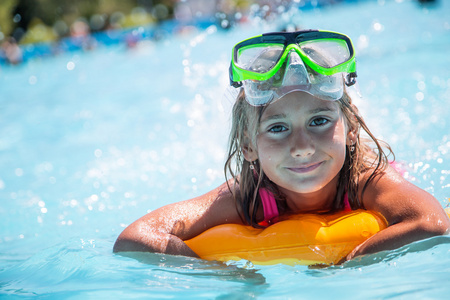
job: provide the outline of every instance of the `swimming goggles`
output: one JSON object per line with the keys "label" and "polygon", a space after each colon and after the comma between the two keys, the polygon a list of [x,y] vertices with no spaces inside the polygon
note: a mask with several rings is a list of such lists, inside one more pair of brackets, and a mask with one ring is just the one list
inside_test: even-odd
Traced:
{"label": "swimming goggles", "polygon": [[267,33],[247,39],[235,45],[233,49],[232,59],[229,71],[231,86],[244,88],[247,101],[252,105],[259,106],[276,100],[293,91],[303,91],[321,99],[334,101],[342,97],[344,85],[350,86],[356,83],[356,62],[353,45],[349,37],[335,32],[315,30],[307,30],[303,31]]}

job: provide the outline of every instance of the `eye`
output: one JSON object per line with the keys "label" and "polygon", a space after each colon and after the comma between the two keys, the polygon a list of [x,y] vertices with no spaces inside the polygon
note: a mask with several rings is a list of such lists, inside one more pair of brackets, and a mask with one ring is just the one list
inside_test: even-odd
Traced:
{"label": "eye", "polygon": [[328,119],[321,117],[317,118],[316,118],[311,122],[311,126],[322,126],[328,123],[329,121]]}
{"label": "eye", "polygon": [[269,132],[278,133],[280,133],[285,131],[288,129],[285,126],[281,125],[275,125],[269,128]]}

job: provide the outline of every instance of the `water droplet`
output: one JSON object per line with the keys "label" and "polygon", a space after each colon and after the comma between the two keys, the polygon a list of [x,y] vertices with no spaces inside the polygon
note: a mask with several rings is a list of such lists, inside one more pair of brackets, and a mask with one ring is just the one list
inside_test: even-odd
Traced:
{"label": "water droplet", "polygon": [[423,92],[420,92],[416,93],[416,100],[419,101],[423,101],[424,99],[424,94]]}
{"label": "water droplet", "polygon": [[417,86],[421,92],[422,91],[425,90],[426,86],[425,82],[423,81],[419,81],[417,84]]}
{"label": "water droplet", "polygon": [[19,168],[16,168],[15,171],[15,175],[19,177],[23,176],[24,172],[23,173],[23,169]]}
{"label": "water droplet", "polygon": [[375,31],[379,31],[378,32],[383,30],[384,28],[384,27],[381,23],[377,22],[374,22],[373,24],[373,28]]}
{"label": "water droplet", "polygon": [[99,158],[100,157],[102,156],[102,150],[100,149],[96,149],[94,152],[95,157]]}
{"label": "water droplet", "polygon": [[71,61],[69,61],[66,66],[67,70],[72,71],[75,67],[75,63]]}
{"label": "water droplet", "polygon": [[33,75],[31,76],[30,76],[28,81],[30,85],[35,85],[37,82],[37,77]]}

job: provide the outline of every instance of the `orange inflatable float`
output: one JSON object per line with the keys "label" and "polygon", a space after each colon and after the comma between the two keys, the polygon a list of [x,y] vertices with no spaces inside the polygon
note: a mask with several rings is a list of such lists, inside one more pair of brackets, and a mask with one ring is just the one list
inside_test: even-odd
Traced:
{"label": "orange inflatable float", "polygon": [[258,229],[248,226],[229,224],[216,226],[189,240],[185,241],[187,245],[203,259],[224,261],[245,259],[260,265],[282,263],[292,265],[298,264],[305,265],[325,264],[329,265],[337,263],[346,256],[357,246],[373,235],[386,227],[386,220],[377,213],[362,210],[321,215],[313,214],[294,215],[264,229]]}

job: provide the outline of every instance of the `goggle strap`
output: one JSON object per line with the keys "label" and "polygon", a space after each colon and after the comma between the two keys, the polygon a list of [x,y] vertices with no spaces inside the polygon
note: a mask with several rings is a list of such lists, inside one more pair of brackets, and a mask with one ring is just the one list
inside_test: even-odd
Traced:
{"label": "goggle strap", "polygon": [[242,82],[239,82],[233,81],[233,67],[231,62],[229,69],[229,73],[230,85],[234,87],[235,88],[241,87],[242,86]]}
{"label": "goggle strap", "polygon": [[356,83],[356,79],[357,75],[356,71],[354,72],[352,72],[346,75],[345,82],[345,83],[348,87],[354,85]]}

